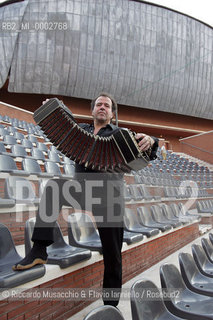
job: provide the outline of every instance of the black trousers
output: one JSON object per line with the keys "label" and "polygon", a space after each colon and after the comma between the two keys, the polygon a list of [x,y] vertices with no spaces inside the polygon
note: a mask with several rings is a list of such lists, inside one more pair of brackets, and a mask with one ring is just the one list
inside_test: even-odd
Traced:
{"label": "black trousers", "polygon": [[[122,285],[122,257],[121,252],[123,240],[123,224],[124,202],[122,191],[123,182],[119,181],[115,183],[121,189],[120,195],[114,203],[112,197],[113,182],[104,181],[103,187],[93,186],[93,190],[94,192],[93,199],[99,199],[100,201],[92,200],[92,201],[101,203],[92,205],[92,212],[97,222],[96,222],[100,236],[102,246],[104,265],[103,290],[103,298],[104,304],[109,304],[115,306],[118,304]],[[67,206],[71,206],[77,209],[87,210],[91,208],[91,198],[87,193],[85,188],[90,188],[87,180],[87,185],[84,180],[80,181],[72,181],[64,179],[50,179],[47,183],[42,194],[36,219],[36,223],[32,237],[32,241],[45,241],[46,245],[49,245],[53,243],[53,231],[59,214],[63,205]],[[109,194],[109,198],[107,195],[107,189]],[[115,187],[115,194],[117,191]]]}

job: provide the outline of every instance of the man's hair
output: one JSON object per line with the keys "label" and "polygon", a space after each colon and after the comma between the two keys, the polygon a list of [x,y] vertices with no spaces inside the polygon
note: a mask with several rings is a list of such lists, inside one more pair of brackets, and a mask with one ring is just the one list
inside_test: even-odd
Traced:
{"label": "man's hair", "polygon": [[93,110],[95,105],[96,100],[101,96],[106,97],[108,97],[112,102],[112,112],[115,112],[116,114],[117,108],[117,104],[114,98],[109,94],[105,92],[102,92],[96,96],[91,102],[91,110]]}

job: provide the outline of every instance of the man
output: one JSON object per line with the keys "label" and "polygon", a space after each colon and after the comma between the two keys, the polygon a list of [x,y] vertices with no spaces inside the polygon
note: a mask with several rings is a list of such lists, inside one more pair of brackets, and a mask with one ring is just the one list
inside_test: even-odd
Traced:
{"label": "man", "polygon": [[[104,264],[103,290],[103,298],[104,304],[117,305],[119,301],[119,295],[122,284],[122,260],[121,253],[123,238],[123,218],[124,212],[123,183],[123,174],[117,173],[101,173],[90,170],[76,163],[76,170],[75,179],[79,185],[73,185],[64,179],[50,180],[47,184],[44,192],[41,198],[34,231],[32,238],[34,242],[33,248],[30,252],[24,259],[14,266],[14,270],[25,270],[37,264],[44,264],[47,260],[46,246],[50,245],[53,241],[53,230],[57,217],[53,221],[44,223],[42,217],[48,214],[51,219],[56,206],[58,208],[56,217],[59,213],[63,205],[70,205],[75,207],[74,202],[66,200],[68,199],[66,191],[69,186],[69,192],[75,200],[82,210],[91,210],[95,218],[102,244]],[[83,129],[90,133],[104,137],[112,135],[119,128],[111,123],[117,109],[117,105],[115,101],[109,94],[101,93],[91,102],[93,124],[79,124]],[[136,135],[141,152],[151,148],[151,159],[154,159],[158,145],[158,140],[142,133]],[[59,194],[58,203],[51,205],[54,201],[53,190],[54,186],[53,181],[57,185],[57,189]],[[64,187],[66,183],[67,188]],[[114,295],[115,292],[119,294]]]}
{"label": "man", "polygon": [[161,153],[163,160],[166,160],[167,156],[167,153],[166,148],[164,143],[161,148]]}

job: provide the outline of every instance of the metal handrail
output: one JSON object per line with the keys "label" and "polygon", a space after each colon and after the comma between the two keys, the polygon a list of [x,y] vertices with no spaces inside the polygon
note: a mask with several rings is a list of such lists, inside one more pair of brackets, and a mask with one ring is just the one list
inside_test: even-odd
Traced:
{"label": "metal handrail", "polygon": [[213,152],[208,151],[201,148],[187,143],[182,141],[179,142],[181,143],[191,147],[199,150],[203,152],[205,152],[209,154],[213,155]]}

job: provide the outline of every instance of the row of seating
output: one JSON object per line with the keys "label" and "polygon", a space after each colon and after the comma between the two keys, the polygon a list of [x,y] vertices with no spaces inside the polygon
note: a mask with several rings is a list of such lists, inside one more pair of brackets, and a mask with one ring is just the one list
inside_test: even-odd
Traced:
{"label": "row of seating", "polygon": [[210,195],[205,189],[201,189],[197,187],[185,186],[187,187],[182,186],[176,187],[166,187],[168,186],[164,187],[164,191],[165,197],[172,198],[181,199],[185,199],[201,197],[209,197]]}
{"label": "row of seating", "polygon": [[[72,178],[74,174],[74,165],[65,164],[63,168],[64,168],[65,174],[62,174],[60,169],[56,163],[47,162],[45,167],[47,172],[42,172],[40,167],[38,163],[34,160],[30,159],[24,159],[22,163],[23,163],[23,170],[18,170],[12,158],[6,156],[0,155],[0,170],[3,172],[7,172],[13,175],[17,175],[28,176],[31,174],[35,174],[39,177],[49,177],[58,176],[68,178]],[[33,200],[32,199],[36,197],[32,192],[32,188],[29,181],[23,178],[13,176],[9,176],[6,180],[5,187],[5,198],[11,199],[15,199],[15,188],[19,181],[21,185],[25,184],[25,188],[30,194],[29,199]],[[126,192],[125,197],[126,202],[131,200],[140,201],[144,199],[149,200],[155,199],[156,200],[161,200],[161,197],[157,196],[151,196],[145,186],[141,185],[129,185],[128,189],[131,191],[131,194]],[[213,212],[213,201],[209,199],[210,200],[197,201],[197,208],[199,213],[209,213]],[[26,195],[19,195],[24,199],[26,199]],[[177,196],[175,198],[179,199],[181,197]],[[12,191],[8,190],[14,190]]]}
{"label": "row of seating", "polygon": [[[80,212],[76,212],[69,215],[67,220],[68,226],[68,234],[69,244],[65,243],[62,233],[58,224],[57,225],[54,231],[54,243],[48,247],[48,263],[60,265],[61,269],[69,266],[84,259],[88,259],[91,255],[90,250],[102,253],[102,248],[99,234],[91,218],[88,214]],[[154,206],[151,207],[151,215],[150,213],[150,209],[146,207],[139,207],[137,211],[137,215],[133,213],[130,209],[126,208],[124,219],[124,226],[125,230],[124,235],[124,241],[129,244],[142,241],[144,236],[149,237],[157,236],[160,232],[164,232],[191,222],[199,217],[190,215],[191,216],[184,215],[184,220],[181,219],[172,214],[168,207],[164,205],[164,207]],[[8,265],[8,262],[14,263],[21,259],[17,254],[14,246],[11,240],[9,241],[2,237],[2,246],[10,243],[10,246],[1,257],[0,268],[1,271],[1,266]],[[32,246],[31,238],[35,222],[35,218],[31,218],[26,222],[25,233],[25,250],[27,254]],[[14,191],[15,186],[10,183],[14,181],[13,177],[9,177],[6,184],[7,194],[13,199]],[[12,273],[12,278],[7,276],[2,283],[2,286],[6,285],[7,286],[17,285],[16,278],[19,277]],[[29,202],[33,196],[33,189],[27,191],[28,198]],[[5,231],[6,227],[1,225],[0,231],[5,230],[2,232],[9,234],[9,230]],[[12,262],[8,258],[8,252],[12,249]],[[20,203],[23,199],[19,198],[15,200]],[[34,198],[35,203],[39,202],[39,198]],[[19,178],[15,177],[16,181],[22,182]],[[178,213],[180,212],[180,208],[176,208]],[[25,193],[24,195],[24,201],[26,201]],[[80,248],[85,251],[75,249]],[[4,274],[0,273],[4,279]],[[25,192],[29,185],[26,189],[24,187]]]}
{"label": "row of seating", "polygon": [[18,169],[15,160],[11,157],[7,155],[0,155],[0,170],[1,172],[5,172],[11,175],[26,176],[32,175],[36,175],[37,177],[50,178],[55,177],[53,176],[60,177],[68,178],[73,178],[75,169],[73,164],[69,164],[65,163],[61,168],[62,168],[64,173],[63,174],[61,170],[57,163],[50,161],[45,161],[44,166],[45,171],[43,172],[39,163],[34,159],[27,158],[23,158],[21,162],[22,169]]}
{"label": "row of seating", "polygon": [[185,175],[180,178],[182,179],[175,179],[171,174],[169,177],[167,173],[165,178],[163,173],[157,174],[157,173],[153,175],[153,173],[149,175],[143,175],[135,174],[134,176],[134,180],[136,184],[142,184],[152,186],[163,186],[176,187],[180,187],[181,184],[186,181],[191,182],[195,184],[196,183],[199,188],[212,188],[213,186],[212,182],[213,178],[209,175],[203,176],[201,177],[196,175],[194,176],[190,175],[186,176]]}
{"label": "row of seating", "polygon": [[[45,161],[47,160],[56,162],[61,163],[59,162],[64,162],[63,160],[64,156],[60,157],[55,151],[47,149],[47,152],[44,151],[43,148],[35,147],[29,149],[28,147],[18,144],[13,144],[8,152],[4,145],[4,144],[0,142],[0,154],[8,155],[17,158],[21,157],[22,158],[32,158],[36,160],[40,160]],[[41,147],[41,143],[37,143],[39,144],[37,145]]]}
{"label": "row of seating", "polygon": [[165,177],[163,173],[161,173],[157,175],[149,174],[151,175],[142,175],[136,174],[134,175],[134,179],[135,183],[155,186],[174,186],[178,187],[180,184],[181,183],[180,180],[175,179],[170,175]]}
{"label": "row of seating", "polygon": [[[192,245],[192,254],[181,252],[178,257],[179,259],[180,272],[175,265],[166,263],[160,267],[160,277],[162,289],[158,288],[152,281],[145,279],[140,279],[133,283],[130,292],[130,296],[132,320],[182,320],[180,319],[196,320],[213,319],[213,244],[213,234],[209,233],[209,237],[212,243],[208,239],[202,238],[203,249],[200,245]],[[108,319],[123,320],[125,319],[119,310],[111,306],[102,306],[91,311],[84,318],[84,320],[91,320]],[[206,251],[205,243],[208,243],[211,250],[212,256],[211,261]],[[206,270],[208,264],[208,273]]]}
{"label": "row of seating", "polygon": [[213,179],[212,174],[208,167],[206,166],[201,165],[194,161],[190,160],[186,158],[182,155],[181,156],[175,153],[172,153],[167,151],[167,155],[166,160],[163,160],[162,156],[160,153],[160,148],[157,153],[158,158],[154,161],[152,161],[151,166],[151,172],[159,172],[159,170],[162,174],[166,174],[170,173],[170,174],[180,178],[183,176],[190,176],[184,180],[189,180],[190,178],[189,177],[194,175],[195,180],[196,182],[196,176],[202,176],[201,181],[199,181],[200,185],[203,185],[205,188],[206,179],[206,175],[209,181],[208,177],[210,174],[211,184],[212,187],[213,183]]}
{"label": "row of seating", "polygon": [[18,129],[24,130],[28,133],[30,134],[34,134],[40,136],[44,135],[43,134],[43,132],[39,126],[29,122],[22,120],[16,119],[18,118],[13,118],[7,115],[2,116],[1,114],[0,117],[1,125],[8,126],[8,125]]}
{"label": "row of seating", "polygon": [[[69,244],[65,242],[62,232],[58,223],[54,229],[54,243],[47,248],[48,254],[48,264],[57,264],[62,268],[68,267],[83,260],[91,258],[91,251],[97,251],[102,253],[102,247],[99,234],[91,218],[88,214],[80,212],[76,212],[68,216],[68,236]],[[46,269],[42,268],[32,268],[32,279],[30,271],[28,272],[20,278],[19,273],[12,270],[12,265],[21,260],[20,254],[18,255],[11,235],[8,228],[2,224],[0,224],[0,238],[1,242],[0,259],[0,286],[3,288],[8,288],[16,286],[35,279],[44,275]],[[31,239],[35,223],[35,218],[27,219],[25,226],[25,254],[27,254],[32,247],[32,243]],[[134,233],[125,231],[123,240],[129,244],[143,239],[143,234],[139,233],[135,234]]]}
{"label": "row of seating", "polygon": [[16,144],[12,145],[9,151],[5,148],[5,146],[1,141],[0,144],[0,154],[12,156],[12,157],[17,158],[21,157],[22,158],[32,158],[36,160],[49,161],[53,161],[53,162],[73,164],[74,166],[74,162],[67,157],[62,154],[52,145],[51,145],[49,150],[46,145],[40,142],[38,142],[33,148],[31,145],[31,142],[29,146],[27,146]]}
{"label": "row of seating", "polygon": [[207,199],[209,200],[201,200],[196,202],[198,212],[202,214],[203,213],[209,213],[213,214],[213,200],[211,199]]}
{"label": "row of seating", "polygon": [[[0,132],[5,140],[4,142],[11,147],[15,142],[16,146],[13,150],[11,155],[15,156],[24,157],[31,157],[34,159],[43,161],[48,160],[56,162],[60,164],[64,161],[59,157],[60,153],[55,147],[51,146],[51,149],[55,148],[53,153],[48,148],[46,144],[37,141],[37,138],[33,135],[28,135],[26,140],[25,137],[27,136],[22,133],[18,132],[16,128],[12,126],[8,126],[5,128],[2,124],[2,128],[0,128]],[[146,176],[146,179],[143,179],[143,175],[140,175],[139,171],[135,178],[136,182],[138,183],[140,177],[140,183],[143,183],[151,185],[156,185],[179,186],[181,180],[174,179],[170,173],[170,178],[166,179],[160,180],[160,178],[151,176],[153,177]],[[165,166],[172,161],[179,161],[182,165],[187,163],[190,164],[191,162],[186,159],[182,160],[176,160],[181,158],[175,155],[168,153],[168,160],[165,162],[163,162],[163,166]],[[144,168],[141,172],[145,175],[146,172],[148,172],[155,167],[162,165],[159,160],[156,160],[151,163],[151,167]],[[204,197],[209,195],[203,190],[199,190],[199,195]],[[165,191],[171,197],[175,190],[169,188],[169,192]],[[26,154],[27,151],[20,148],[21,146],[25,149],[32,150],[30,155]],[[22,144],[17,146],[17,142],[17,138]],[[44,134],[42,134],[41,137],[46,138]],[[48,154],[48,159],[46,158],[46,154]],[[165,173],[161,172],[164,177]],[[210,184],[212,180],[208,180]],[[40,127],[34,126],[38,129]],[[35,147],[37,149],[34,151]],[[38,151],[38,149],[42,151]],[[1,146],[0,151],[1,153]]]}
{"label": "row of seating", "polygon": [[[167,157],[166,161],[159,161],[162,157],[160,153],[160,150],[157,151],[158,159],[152,162],[152,167],[158,166],[156,167],[164,167],[162,166],[172,165],[178,169],[184,168],[186,171],[188,167],[193,169],[200,170],[201,170],[203,174],[205,170],[205,172],[209,172],[208,168],[203,166],[199,166],[196,162],[190,161],[189,160],[174,153],[167,152]],[[0,120],[4,122],[2,122],[0,130],[5,130],[10,134],[16,134],[19,139],[23,139],[23,134],[19,132],[18,132],[16,128],[25,130],[29,128],[34,129],[34,130],[33,134],[37,134],[41,137],[43,137],[46,141],[46,137],[45,135],[38,125],[34,125],[33,123],[29,123],[25,121],[21,121],[17,119],[13,119],[8,116],[0,116]],[[4,136],[6,132],[3,132]],[[7,125],[10,124],[10,126]],[[36,137],[33,138],[36,139]]]}
{"label": "row of seating", "polygon": [[[5,135],[2,137],[1,144],[4,144],[2,145],[10,147],[13,145],[19,144],[28,149],[33,149],[35,146],[41,150],[45,152],[48,152],[48,148],[46,144],[42,142],[36,141],[38,142],[33,142],[34,140],[33,138],[29,139],[24,135],[21,133],[16,134],[19,135],[23,135],[23,138],[16,138],[15,136],[9,135]],[[3,130],[5,129],[0,129],[0,131]],[[1,136],[1,131],[0,134]],[[31,135],[30,137],[32,137]]]}
{"label": "row of seating", "polygon": [[[164,198],[179,199],[202,198],[206,198],[212,196],[205,190],[197,188],[193,188],[189,186],[183,187],[185,186],[177,187],[168,187],[166,186],[161,188],[164,193]],[[125,201],[130,201],[155,200],[159,200],[159,202],[162,198],[161,196],[156,194],[156,190],[154,190],[155,192],[152,196],[148,190],[148,186],[141,184],[128,184],[130,185],[125,185]]]}
{"label": "row of seating", "polygon": [[[203,248],[199,245],[192,245],[192,254],[180,252],[179,257],[180,272],[174,264],[165,264],[160,267],[160,275],[162,291],[157,288],[151,281],[143,279],[134,283],[131,289],[131,300],[132,320],[139,320],[182,319],[197,320],[202,319],[213,319],[213,260],[206,253],[205,243],[208,243],[213,258],[213,244],[207,239],[203,238],[202,241]],[[152,291],[151,298],[147,298],[148,292]],[[206,273],[206,265],[208,265],[208,273]],[[210,237],[213,241],[213,235],[209,234]]]}
{"label": "row of seating", "polygon": [[[180,155],[176,153],[170,152],[172,151],[167,151],[166,162],[168,163],[172,163],[177,165],[177,167],[186,166],[184,167],[188,166],[194,168],[203,169],[204,171],[209,169],[206,166],[200,165],[196,162],[190,159],[186,158],[182,155]],[[160,153],[160,149],[158,149],[157,154],[157,156],[161,159],[162,159],[162,155]]]}
{"label": "row of seating", "polygon": [[[195,214],[191,214],[186,211],[181,203],[175,204],[167,205],[166,204],[147,206],[141,206],[137,208],[137,214],[134,214],[130,208],[125,208],[124,225],[127,230],[133,232],[140,232],[144,234],[149,237],[159,233],[159,231],[164,232],[184,225],[188,223],[193,223],[191,222],[199,221],[200,216]],[[151,229],[148,233],[148,231],[151,227]]]}
{"label": "row of seating", "polygon": [[191,174],[179,176],[178,177],[174,175],[174,177],[171,173],[156,171],[150,171],[152,170],[146,171],[148,170],[140,172],[135,172],[134,175],[135,183],[141,183],[146,185],[159,186],[170,186],[179,187],[182,182],[185,181],[189,181],[196,182],[199,187],[204,188],[212,188],[213,186],[213,176],[211,172],[207,174],[198,175],[198,174],[191,175]]}
{"label": "row of seating", "polygon": [[[10,232],[8,228],[4,225],[0,223],[0,238],[1,242],[0,259],[0,288],[11,288],[19,285],[36,279],[42,277],[45,273],[45,266],[37,266],[25,271],[21,273],[17,271],[13,271],[11,267],[23,258],[18,254],[15,246]],[[58,264],[61,268],[65,268],[84,260],[91,258],[91,252],[88,248],[77,246],[73,246],[65,242],[64,238],[58,223],[54,229],[54,243],[47,248],[48,254],[48,264]],[[25,230],[25,254],[30,250],[32,244],[31,237],[35,223],[35,218],[32,218],[26,221]],[[69,223],[70,234],[74,234],[74,238],[78,237],[77,230],[74,226]],[[87,229],[84,230],[87,232]],[[101,252],[101,245],[100,250]]]}

